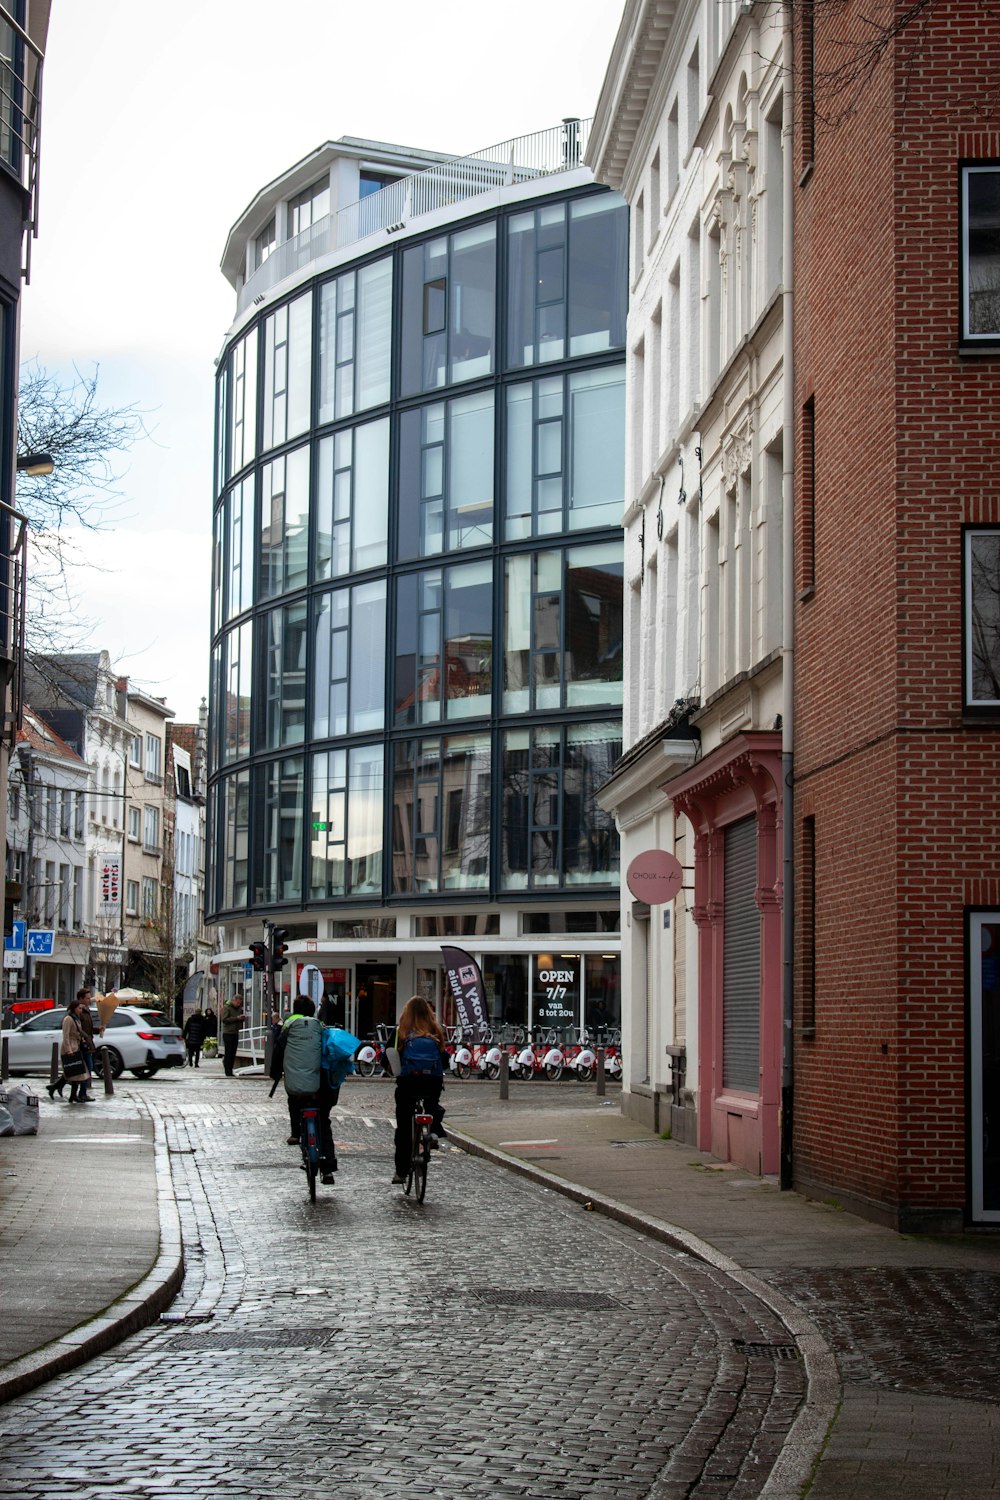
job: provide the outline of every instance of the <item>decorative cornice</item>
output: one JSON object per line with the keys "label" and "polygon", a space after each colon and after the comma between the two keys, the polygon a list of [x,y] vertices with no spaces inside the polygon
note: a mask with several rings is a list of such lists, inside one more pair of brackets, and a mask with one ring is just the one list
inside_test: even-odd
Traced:
{"label": "decorative cornice", "polygon": [[614,45],[599,99],[586,160],[598,179],[620,190],[651,96],[662,58],[679,9],[679,0],[628,0]]}

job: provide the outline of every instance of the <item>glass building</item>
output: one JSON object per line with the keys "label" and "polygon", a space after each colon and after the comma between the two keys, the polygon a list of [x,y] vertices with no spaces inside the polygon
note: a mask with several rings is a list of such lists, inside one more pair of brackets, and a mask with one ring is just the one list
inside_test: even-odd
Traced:
{"label": "glass building", "polygon": [[230,232],[222,267],[237,293],[237,315],[217,364],[207,915],[224,929],[218,998],[244,987],[259,1015],[261,981],[243,968],[265,920],[289,928],[289,965],[280,976],[288,1001],[308,964],[321,971],[329,1014],[363,1033],[394,1018],[410,993],[424,992],[450,1020],[441,982],[440,941],[453,939],[480,958],[496,1020],[569,1027],[619,1020],[619,846],[615,825],[594,797],[621,753],[627,208],[581,165],[587,122],[573,122],[461,160],[347,137],[322,147],[262,191]]}

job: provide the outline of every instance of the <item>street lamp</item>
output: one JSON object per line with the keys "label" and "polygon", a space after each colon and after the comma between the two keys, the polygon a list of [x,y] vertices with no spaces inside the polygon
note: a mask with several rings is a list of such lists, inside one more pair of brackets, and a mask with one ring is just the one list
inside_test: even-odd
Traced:
{"label": "street lamp", "polygon": [[16,468],[19,473],[24,473],[29,477],[41,477],[50,475],[54,469],[54,460],[50,454],[43,452],[32,452],[17,457]]}

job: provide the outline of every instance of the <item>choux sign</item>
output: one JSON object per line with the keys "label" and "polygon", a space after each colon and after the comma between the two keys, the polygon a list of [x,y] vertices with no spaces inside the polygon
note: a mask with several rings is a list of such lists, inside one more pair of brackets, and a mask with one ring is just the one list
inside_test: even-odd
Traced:
{"label": "choux sign", "polygon": [[627,886],[634,898],[649,905],[665,904],[675,897],[683,882],[683,868],[679,860],[672,854],[664,850],[650,849],[639,854],[630,862],[626,875]]}

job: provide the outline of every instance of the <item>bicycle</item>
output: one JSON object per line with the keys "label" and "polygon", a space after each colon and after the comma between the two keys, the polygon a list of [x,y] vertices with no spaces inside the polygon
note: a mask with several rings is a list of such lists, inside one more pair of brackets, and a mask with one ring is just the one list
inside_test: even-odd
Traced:
{"label": "bicycle", "polygon": [[304,1169],[307,1175],[308,1190],[310,1202],[316,1203],[316,1182],[320,1169],[321,1148],[318,1109],[314,1106],[308,1106],[301,1109],[300,1142]]}
{"label": "bicycle", "polygon": [[417,1202],[423,1202],[426,1193],[427,1171],[431,1150],[431,1129],[433,1122],[433,1115],[428,1112],[423,1098],[417,1098],[414,1102],[414,1113],[412,1118],[410,1166],[404,1182],[404,1192],[406,1196],[414,1195]]}

